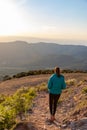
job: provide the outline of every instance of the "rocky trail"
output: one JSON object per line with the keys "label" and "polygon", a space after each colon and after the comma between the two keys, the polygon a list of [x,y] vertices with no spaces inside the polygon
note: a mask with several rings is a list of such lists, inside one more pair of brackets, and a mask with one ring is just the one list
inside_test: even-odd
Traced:
{"label": "rocky trail", "polygon": [[[26,115],[26,118],[24,115],[21,121],[19,121],[13,130],[87,130],[87,74],[65,74],[65,78],[67,82],[67,89],[64,90],[61,96],[57,107],[57,111],[55,116],[56,120],[53,123],[49,124],[46,122],[47,118],[50,118],[49,107],[49,95],[47,91],[41,91],[37,92],[37,96],[35,98],[33,102],[32,108],[30,109]],[[43,80],[46,84],[49,76],[48,74],[46,78],[45,74],[44,76],[34,77],[27,77],[19,79],[15,79],[8,81],[2,82],[0,85],[0,92],[3,93],[7,94],[10,92],[14,93],[17,89],[22,87],[22,86],[26,87],[30,85],[31,86],[37,85],[43,83]],[[86,93],[83,93],[84,88],[86,88]]]}
{"label": "rocky trail", "polygon": [[[26,122],[25,125],[26,123],[26,125],[22,127],[14,130],[86,130],[87,130],[87,115],[81,116],[80,113],[75,116],[70,118],[70,116],[68,119],[68,116],[70,112],[70,110],[73,106],[72,107],[72,102],[70,101],[67,102],[67,101],[63,103],[59,103],[57,109],[56,115],[56,119],[53,123],[49,124],[46,121],[47,118],[50,118],[48,103],[48,93],[43,91],[38,93],[36,99],[35,97],[34,103],[32,108],[29,112],[28,115],[27,122],[26,121],[22,121],[22,123]],[[87,114],[87,110],[85,109],[86,114]],[[27,125],[27,129],[25,128]],[[24,129],[22,128],[24,127]]]}

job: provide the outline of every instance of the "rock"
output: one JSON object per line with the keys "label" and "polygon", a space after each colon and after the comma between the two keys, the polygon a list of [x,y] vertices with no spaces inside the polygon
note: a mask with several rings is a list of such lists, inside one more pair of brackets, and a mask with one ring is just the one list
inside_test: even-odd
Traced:
{"label": "rock", "polygon": [[60,127],[62,128],[66,128],[67,126],[67,124],[64,124]]}
{"label": "rock", "polygon": [[28,111],[29,114],[32,114],[33,112],[34,111],[30,108]]}
{"label": "rock", "polygon": [[77,121],[71,122],[70,126],[71,128],[71,130],[87,130],[87,117],[83,118],[82,119]]}
{"label": "rock", "polygon": [[15,128],[12,130],[29,130],[27,125],[23,123],[18,123],[20,124],[17,124]]}
{"label": "rock", "polygon": [[80,120],[80,121],[86,124],[87,124],[87,117],[85,117]]}

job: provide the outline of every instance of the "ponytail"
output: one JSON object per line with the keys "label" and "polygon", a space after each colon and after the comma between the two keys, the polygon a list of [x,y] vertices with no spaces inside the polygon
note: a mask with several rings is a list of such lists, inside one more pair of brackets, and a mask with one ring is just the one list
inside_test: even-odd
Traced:
{"label": "ponytail", "polygon": [[58,76],[59,78],[60,76],[60,68],[59,67],[55,67],[55,72]]}

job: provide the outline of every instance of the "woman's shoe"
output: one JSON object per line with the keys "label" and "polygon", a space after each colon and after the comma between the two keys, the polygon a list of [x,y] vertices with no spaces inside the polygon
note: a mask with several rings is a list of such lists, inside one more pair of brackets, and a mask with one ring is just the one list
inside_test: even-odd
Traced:
{"label": "woman's shoe", "polygon": [[48,125],[52,125],[53,121],[52,120],[47,118],[46,121],[47,126]]}
{"label": "woman's shoe", "polygon": [[52,122],[53,121],[55,120],[55,116],[52,115],[51,118]]}

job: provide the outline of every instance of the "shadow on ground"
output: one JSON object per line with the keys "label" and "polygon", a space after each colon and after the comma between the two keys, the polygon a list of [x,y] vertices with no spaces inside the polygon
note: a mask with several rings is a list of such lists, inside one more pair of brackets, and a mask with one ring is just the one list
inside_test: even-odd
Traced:
{"label": "shadow on ground", "polygon": [[38,130],[35,125],[36,124],[34,124],[30,122],[24,122],[26,123],[22,122],[20,123],[18,123],[13,130]]}

